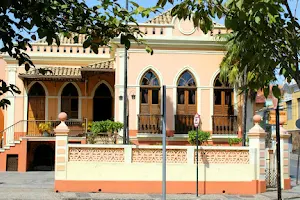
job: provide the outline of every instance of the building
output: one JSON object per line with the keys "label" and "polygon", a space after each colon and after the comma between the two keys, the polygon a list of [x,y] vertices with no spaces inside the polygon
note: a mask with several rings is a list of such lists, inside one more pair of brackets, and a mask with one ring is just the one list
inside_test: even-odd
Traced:
{"label": "building", "polygon": [[[216,35],[227,32],[224,26],[215,23],[213,31],[205,35],[202,31],[194,27],[192,22],[172,18],[169,11],[139,25],[146,34],[145,38],[150,46],[154,49],[154,55],[147,54],[144,47],[133,43],[128,53],[128,113],[130,141],[135,144],[156,144],[161,142],[161,110],[162,86],[166,84],[167,92],[167,131],[169,145],[187,145],[188,131],[193,129],[193,117],[198,112],[201,116],[201,129],[211,133],[210,145],[228,145],[228,138],[241,138],[241,117],[243,104],[236,90],[218,79],[219,73],[219,65],[225,53],[224,45],[218,40]],[[96,121],[108,119],[123,122],[124,63],[125,59],[123,46],[115,46],[111,49],[105,47],[99,49],[99,54],[95,54],[89,49],[83,49],[84,36],[79,36],[79,43],[75,44],[73,40],[62,37],[60,47],[47,45],[46,39],[41,39],[35,43],[27,51],[36,67],[26,72],[23,66],[18,66],[15,60],[7,55],[2,55],[0,62],[3,77],[8,83],[17,85],[23,93],[13,96],[7,93],[6,98],[10,100],[11,104],[0,116],[3,139],[3,143],[0,155],[0,171],[16,169],[20,171],[33,170],[38,167],[53,165],[54,160],[45,159],[42,164],[39,160],[43,157],[55,157],[49,151],[53,152],[54,137],[44,137],[39,128],[40,124],[47,127],[47,122],[52,122],[52,127],[58,124],[57,114],[62,111],[67,112],[69,119],[68,125],[71,129],[70,142],[85,143],[82,124],[85,120]],[[39,73],[42,69],[50,70],[43,74]],[[114,42],[120,42],[117,37]],[[39,147],[43,149],[38,151]]]}

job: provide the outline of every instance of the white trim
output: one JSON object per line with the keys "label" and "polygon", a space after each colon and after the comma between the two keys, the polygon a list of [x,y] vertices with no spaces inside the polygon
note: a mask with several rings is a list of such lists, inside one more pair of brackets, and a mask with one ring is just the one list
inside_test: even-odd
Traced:
{"label": "white trim", "polygon": [[[200,81],[199,77],[197,73],[193,68],[189,66],[186,66],[181,69],[180,70],[175,76],[173,80],[173,111],[174,115],[176,115],[177,107],[177,89],[178,81],[180,77],[185,71],[189,71],[191,73],[195,80],[197,89],[197,97],[196,95],[197,103],[197,111],[200,115],[201,111],[201,96],[200,92],[201,90],[199,86],[200,86]],[[173,123],[173,130],[175,130],[175,123]]]}
{"label": "white trim", "polygon": [[91,93],[91,96],[89,96],[93,98],[95,94],[96,91],[101,84],[103,84],[107,86],[110,91],[112,99],[113,97],[114,99],[114,91],[110,84],[106,81],[104,80],[102,80],[98,82],[94,87]]}
{"label": "white trim", "polygon": [[[226,51],[224,51],[218,50],[220,51],[212,50],[193,50],[195,51],[189,50],[165,50],[157,49],[153,51],[155,52],[153,53],[158,54],[191,54],[208,55],[225,55],[226,53]],[[135,49],[133,48],[128,51],[130,53],[145,53],[145,50],[143,49]]]}
{"label": "white trim", "polygon": [[[208,90],[214,87],[208,86],[199,86],[196,88],[204,90]],[[175,85],[166,85],[166,88],[169,89],[177,88],[177,86]],[[140,87],[139,85],[128,85],[128,88],[135,88]],[[119,85],[117,84],[114,86],[116,90],[118,88],[123,88],[123,85]]]}
{"label": "white trim", "polygon": [[65,82],[60,88],[58,92],[58,115],[61,111],[61,94],[65,86],[70,83],[72,84],[76,87],[78,94],[78,119],[81,119],[82,112],[81,107],[82,109],[82,94],[80,89],[78,85],[76,84],[78,83],[72,82]]}
{"label": "white trim", "polygon": [[26,93],[27,95],[27,101],[26,108],[24,110],[26,109],[26,116],[23,117],[27,120],[28,120],[28,94],[31,88],[35,83],[39,83],[43,88],[45,92],[45,120],[48,120],[48,111],[49,109],[48,104],[48,100],[49,94],[48,90],[46,86],[43,82],[39,81],[34,81],[30,83],[27,87]]}
{"label": "white trim", "polygon": [[177,87],[177,83],[179,78],[183,73],[183,72],[188,71],[192,74],[195,79],[196,83],[196,85],[197,87],[201,85],[200,82],[199,76],[198,75],[196,71],[191,67],[187,65],[188,66],[186,66],[181,69],[180,70],[175,76],[173,80],[173,84],[176,88]]}
{"label": "white trim", "polygon": [[181,19],[178,24],[178,28],[181,33],[188,36],[189,35],[193,35],[191,34],[195,33],[196,29],[193,25],[192,21],[191,21],[187,19],[188,23],[189,21],[193,27],[192,26],[192,30],[188,31],[183,30],[181,26],[182,22],[185,22],[185,20]]}
{"label": "white trim", "polygon": [[[137,108],[137,116],[140,112],[140,91],[140,83],[142,78],[147,71],[151,70],[158,76],[160,88],[161,88],[160,93],[161,91],[161,98],[162,96],[162,91],[163,81],[163,77],[158,69],[156,69],[153,65],[149,65],[142,70],[141,70],[136,80],[136,90],[138,93],[136,95],[136,99],[138,104],[136,108]],[[162,102],[161,104],[161,114],[162,112]],[[162,98],[161,99],[162,101]]]}
{"label": "white trim", "polygon": [[139,88],[140,84],[140,82],[143,76],[147,71],[151,70],[156,73],[159,79],[160,86],[162,86],[164,82],[163,79],[163,77],[159,70],[152,65],[148,65],[148,66],[141,70],[136,80],[136,84]]}
{"label": "white trim", "polygon": [[[15,122],[15,97],[13,96],[11,97],[5,97],[10,101],[11,105],[9,107],[8,105],[6,116],[7,117],[6,122],[6,127],[8,127],[14,124]],[[7,75],[8,79],[8,84],[16,84],[16,65],[8,65],[7,67],[8,69],[8,73]],[[8,131],[6,133],[6,144],[13,143],[14,139],[14,127],[13,127]]]}
{"label": "white trim", "polygon": [[210,90],[210,96],[211,98],[210,103],[211,101],[210,106],[210,112],[209,121],[210,121],[209,123],[209,127],[211,131],[213,129],[212,124],[212,118],[214,110],[214,90],[212,87]]}
{"label": "white trim", "polygon": [[219,74],[220,73],[220,69],[216,69],[218,70],[216,71],[215,72],[212,76],[210,82],[210,87],[213,88],[214,88],[214,82],[216,78]]}

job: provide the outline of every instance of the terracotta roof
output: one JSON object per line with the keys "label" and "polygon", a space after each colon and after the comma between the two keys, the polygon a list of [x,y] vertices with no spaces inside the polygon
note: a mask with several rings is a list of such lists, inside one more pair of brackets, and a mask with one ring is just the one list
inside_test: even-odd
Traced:
{"label": "terracotta roof", "polygon": [[171,15],[171,10],[173,9],[171,9],[167,11],[145,22],[145,23],[152,24],[171,24],[173,17]]}
{"label": "terracotta roof", "polygon": [[[63,34],[59,34],[60,44],[83,44],[83,43],[85,40],[85,35],[78,35],[78,43],[75,43],[73,39],[75,35],[71,34],[73,35],[69,38],[65,37],[64,36]],[[45,38],[40,39],[33,43],[37,43],[48,44],[46,40],[46,36]],[[56,45],[55,39],[54,42]]]}
{"label": "terracotta roof", "polygon": [[40,67],[45,70],[50,70],[43,74],[40,73],[38,68],[31,70],[25,73],[21,73],[20,72],[19,77],[28,78],[41,78],[45,77],[52,78],[59,78],[63,77],[68,78],[81,78],[80,68],[78,67],[62,67],[53,66],[49,67]]}
{"label": "terracotta roof", "polygon": [[100,70],[103,71],[107,70],[110,71],[114,70],[114,59],[110,59],[110,60],[100,62],[92,64],[89,65],[81,68],[81,71],[96,71]]}

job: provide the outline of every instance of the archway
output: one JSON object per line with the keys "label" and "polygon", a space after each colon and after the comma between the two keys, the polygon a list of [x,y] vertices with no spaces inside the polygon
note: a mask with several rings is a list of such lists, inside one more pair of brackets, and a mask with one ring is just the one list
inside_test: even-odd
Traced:
{"label": "archway", "polygon": [[64,88],[61,95],[61,110],[62,112],[66,112],[68,114],[68,118],[71,119],[78,119],[79,103],[78,93],[77,89],[72,83],[68,83]]}
{"label": "archway", "polygon": [[197,89],[194,76],[187,70],[182,73],[177,82],[177,109],[175,117],[175,133],[185,134],[189,131],[194,129],[193,123],[193,119],[196,112],[197,114]]}
{"label": "archway", "polygon": [[96,121],[100,121],[110,119],[112,119],[113,107],[113,102],[112,95],[108,87],[103,83],[99,85],[95,92],[93,99],[93,120]]}
{"label": "archway", "polygon": [[32,165],[33,167],[31,168],[35,171],[52,171],[54,170],[55,160],[55,153],[53,148],[49,145],[45,144],[42,144],[38,146],[34,152],[34,156]]}
{"label": "archway", "polygon": [[234,116],[234,106],[233,108],[234,91],[233,89],[228,82],[227,82],[220,80],[220,76],[218,75],[215,80],[214,83],[214,102],[213,123],[213,134],[236,134],[237,130],[237,116]]}
{"label": "archway", "polygon": [[37,82],[33,84],[28,93],[28,135],[36,135],[40,134],[38,129],[38,125],[36,120],[45,120],[45,91],[43,87],[40,83]]}

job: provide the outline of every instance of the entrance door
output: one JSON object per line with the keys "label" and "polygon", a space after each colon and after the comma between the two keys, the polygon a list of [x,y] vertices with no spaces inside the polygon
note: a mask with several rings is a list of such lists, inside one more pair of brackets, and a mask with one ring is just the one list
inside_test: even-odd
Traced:
{"label": "entrance door", "polygon": [[35,83],[31,88],[28,95],[28,133],[26,133],[30,136],[36,136],[40,135],[38,128],[38,124],[44,120],[45,120],[45,92],[43,88],[39,83]]}
{"label": "entrance door", "polygon": [[7,155],[6,171],[18,171],[18,155]]}
{"label": "entrance door", "polygon": [[113,116],[113,100],[112,95],[108,87],[104,84],[100,84],[96,90],[94,95],[93,102],[93,120],[96,121],[111,120]]}

